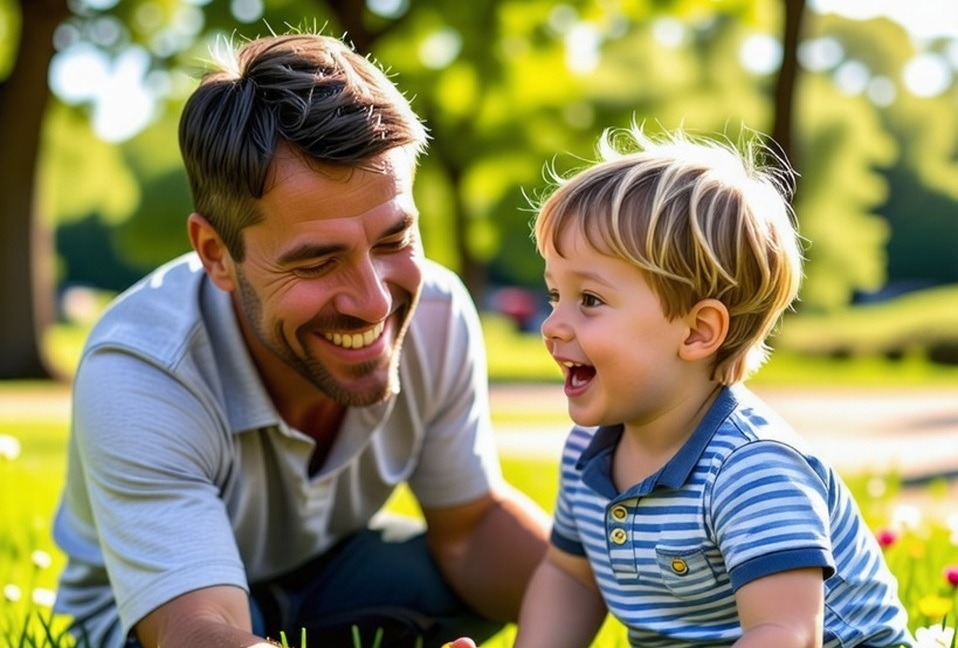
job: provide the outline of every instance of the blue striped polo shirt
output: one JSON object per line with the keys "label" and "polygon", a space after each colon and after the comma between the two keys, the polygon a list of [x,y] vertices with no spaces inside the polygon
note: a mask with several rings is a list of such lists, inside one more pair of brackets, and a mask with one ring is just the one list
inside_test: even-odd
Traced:
{"label": "blue striped polo shirt", "polygon": [[824,648],[910,646],[913,641],[907,629],[907,618],[897,595],[897,584],[885,563],[880,549],[840,476],[805,449],[801,438],[743,385],[723,389],[689,440],[661,470],[623,492],[618,492],[611,479],[612,455],[623,427],[573,428],[563,450],[561,481],[551,542],[566,552],[588,558],[610,612],[626,625],[632,646],[728,646],[741,636],[733,593],[744,584],[767,575],[798,568],[819,567],[823,570],[825,599]]}

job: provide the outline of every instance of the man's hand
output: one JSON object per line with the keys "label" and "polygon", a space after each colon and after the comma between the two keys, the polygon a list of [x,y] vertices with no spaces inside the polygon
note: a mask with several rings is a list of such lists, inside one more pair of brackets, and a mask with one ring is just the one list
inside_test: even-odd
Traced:
{"label": "man's hand", "polygon": [[241,589],[233,586],[214,586],[193,591],[180,596],[160,606],[137,623],[135,628],[138,639],[145,648],[194,648],[198,646],[217,646],[225,648],[272,648],[272,644],[252,634],[248,595]]}

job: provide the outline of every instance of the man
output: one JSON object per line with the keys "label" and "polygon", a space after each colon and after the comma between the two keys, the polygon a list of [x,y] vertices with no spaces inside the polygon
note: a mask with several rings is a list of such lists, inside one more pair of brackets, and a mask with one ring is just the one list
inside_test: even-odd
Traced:
{"label": "man", "polygon": [[[98,647],[260,646],[283,631],[295,638],[305,628],[309,646],[347,646],[354,625],[369,646],[378,630],[385,645],[436,645],[460,635],[487,637],[516,615],[526,581],[545,548],[548,521],[541,511],[501,481],[489,420],[484,353],[475,308],[455,275],[422,257],[412,186],[417,157],[426,144],[425,130],[408,103],[377,67],[334,38],[294,33],[251,41],[204,79],[184,109],[179,138],[196,210],[187,221],[193,252],[155,271],[117,300],[90,334],[75,380],[68,476],[53,534],[69,558],[61,580],[57,610],[72,615],[77,636]],[[422,506],[426,532],[375,515],[397,485],[406,481]]]}

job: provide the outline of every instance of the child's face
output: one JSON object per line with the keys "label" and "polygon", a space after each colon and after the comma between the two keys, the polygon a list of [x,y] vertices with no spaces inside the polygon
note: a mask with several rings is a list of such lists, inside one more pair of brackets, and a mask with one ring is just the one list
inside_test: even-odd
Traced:
{"label": "child's face", "polygon": [[624,423],[627,427],[648,425],[667,413],[682,397],[690,368],[677,354],[682,342],[690,333],[682,317],[669,321],[664,313],[659,299],[649,286],[642,271],[624,260],[599,253],[591,247],[577,229],[570,228],[560,237],[561,257],[551,245],[544,250],[545,279],[553,309],[541,329],[547,348],[563,371],[570,415],[577,424],[588,426]]}

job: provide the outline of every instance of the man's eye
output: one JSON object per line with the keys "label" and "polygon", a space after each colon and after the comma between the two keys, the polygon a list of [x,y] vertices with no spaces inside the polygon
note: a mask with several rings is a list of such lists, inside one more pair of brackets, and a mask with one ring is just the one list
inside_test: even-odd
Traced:
{"label": "man's eye", "polygon": [[322,275],[330,268],[330,262],[325,262],[308,266],[297,267],[293,270],[294,274],[301,277],[308,278],[316,277]]}
{"label": "man's eye", "polygon": [[401,238],[383,241],[376,246],[379,249],[386,252],[399,251],[408,247],[412,242],[412,236],[407,233],[402,236]]}

